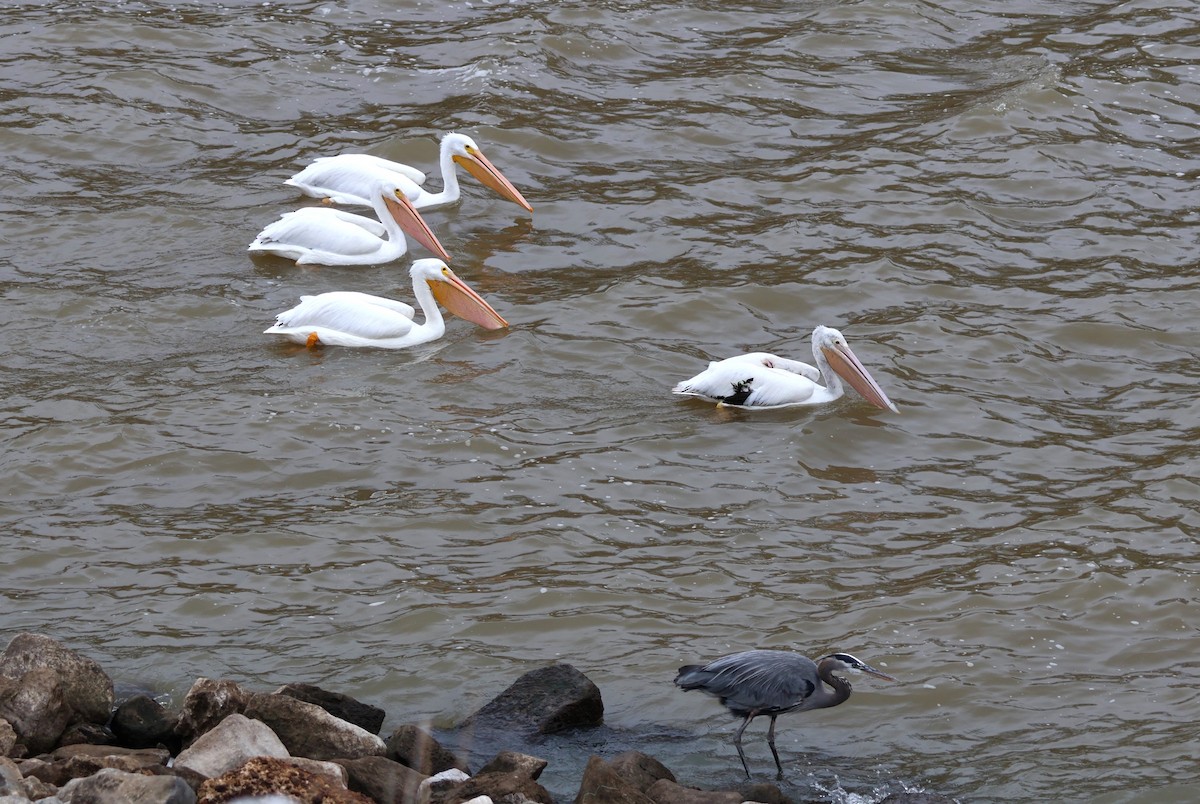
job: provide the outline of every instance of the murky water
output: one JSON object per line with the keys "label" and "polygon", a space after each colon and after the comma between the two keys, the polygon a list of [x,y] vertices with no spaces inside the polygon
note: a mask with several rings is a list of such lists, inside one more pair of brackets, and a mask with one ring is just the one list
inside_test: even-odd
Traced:
{"label": "murky water", "polygon": [[[1199,797],[1197,449],[1200,11],[1188,2],[895,3],[346,3],[11,3],[0,21],[0,239],[0,374],[5,388],[0,535],[4,549],[2,629],[44,631],[97,659],[116,677],[180,695],[197,675],[237,678],[259,689],[298,679],[322,684],[387,708],[390,727],[421,718],[449,728],[531,667],[568,660],[601,685],[610,725],[697,785],[740,781],[730,719],[709,699],[672,688],[677,665],[755,646],[852,652],[903,680],[893,686],[864,678],[841,708],[780,719],[779,741],[795,796],[924,788],[970,800],[1191,801]],[[536,207],[532,217],[468,180],[462,204],[427,214],[459,272],[514,325],[494,334],[453,319],[443,340],[403,352],[295,349],[260,334],[300,294],[347,288],[410,299],[406,262],[370,268],[299,268],[281,259],[250,260],[244,247],[267,221],[306,202],[280,182],[316,155],[359,149],[433,168],[443,131],[469,132]],[[714,358],[754,349],[806,356],[809,332],[819,323],[839,327],[902,412],[880,413],[854,397],[822,409],[743,414],[671,396],[670,387]],[[567,746],[543,780],[568,799],[589,749]],[[745,742],[755,773],[774,775],[758,723]]]}

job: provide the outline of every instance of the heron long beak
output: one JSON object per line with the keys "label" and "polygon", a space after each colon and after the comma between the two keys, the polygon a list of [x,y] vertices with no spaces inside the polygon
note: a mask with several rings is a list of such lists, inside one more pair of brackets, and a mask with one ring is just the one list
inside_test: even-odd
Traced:
{"label": "heron long beak", "polygon": [[858,669],[865,674],[891,682],[896,682],[897,679],[874,668],[869,666],[864,666]]}
{"label": "heron long beak", "polygon": [[898,414],[898,410],[848,346],[823,346],[822,351],[829,361],[831,368],[869,402],[882,409],[888,409]]}
{"label": "heron long beak", "polygon": [[479,295],[448,268],[445,268],[440,279],[427,280],[435,299],[451,313],[486,329],[493,330],[509,327],[508,322],[502,317]]}
{"label": "heron long beak", "polygon": [[402,192],[398,191],[392,194],[384,194],[384,202],[392,216],[404,232],[412,237],[423,246],[443,260],[449,261],[450,257],[415,207]]}
{"label": "heron long beak", "polygon": [[478,150],[473,150],[470,157],[456,155],[452,158],[479,181],[496,192],[502,197],[515,203],[530,212],[534,211],[532,207],[510,181]]}

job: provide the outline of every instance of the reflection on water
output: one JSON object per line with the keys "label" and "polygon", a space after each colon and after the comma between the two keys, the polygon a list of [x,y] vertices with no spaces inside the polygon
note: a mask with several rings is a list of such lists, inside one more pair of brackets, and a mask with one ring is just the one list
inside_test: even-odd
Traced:
{"label": "reflection on water", "polygon": [[[545,780],[558,796],[571,796],[588,753],[648,749],[690,783],[719,786],[740,780],[729,718],[670,685],[677,665],[754,646],[851,652],[903,680],[886,688],[861,684],[846,706],[782,720],[777,738],[795,796],[922,787],[970,799],[1161,801],[1194,799],[1196,538],[1195,322],[1186,298],[1196,290],[1196,14],[1188,9],[1028,2],[996,12],[940,5],[420,4],[400,10],[356,0],[347,3],[16,7],[0,24],[9,92],[0,96],[5,258],[0,260],[5,421],[0,521],[6,534],[5,629],[44,630],[101,661],[115,676],[179,695],[198,674],[267,686],[305,679],[385,706],[391,726],[419,719],[449,729],[530,667],[569,660],[602,687],[610,731],[557,746]],[[514,325],[494,334],[451,320],[445,339],[407,351],[299,350],[270,342],[260,332],[302,294],[347,288],[407,298],[407,265],[309,269],[245,255],[261,225],[306,202],[280,182],[317,154],[362,150],[432,168],[441,132],[470,132],[536,207],[532,218],[467,179],[462,204],[427,215],[460,273]],[[878,412],[853,396],[821,409],[746,413],[673,397],[669,388],[713,359],[752,349],[806,357],[815,324],[841,327],[902,412]]]}

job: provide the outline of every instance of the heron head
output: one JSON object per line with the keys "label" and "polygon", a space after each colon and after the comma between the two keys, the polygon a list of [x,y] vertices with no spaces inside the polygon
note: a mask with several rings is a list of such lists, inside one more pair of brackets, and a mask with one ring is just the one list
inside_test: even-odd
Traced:
{"label": "heron head", "polygon": [[830,661],[842,669],[852,672],[859,672],[889,681],[896,681],[895,678],[880,671],[868,665],[856,657],[846,653],[836,653],[828,656],[822,661]]}

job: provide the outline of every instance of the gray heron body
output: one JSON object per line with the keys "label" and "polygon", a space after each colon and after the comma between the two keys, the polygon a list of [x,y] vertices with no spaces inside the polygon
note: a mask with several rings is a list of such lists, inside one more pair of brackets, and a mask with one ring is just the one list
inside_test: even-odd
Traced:
{"label": "gray heron body", "polygon": [[685,690],[698,690],[714,696],[735,715],[744,718],[735,735],[734,742],[748,779],[750,774],[741,743],[742,733],[755,717],[765,715],[771,719],[767,739],[781,779],[783,771],[774,738],[776,718],[781,714],[838,706],[851,696],[851,684],[845,679],[832,674],[837,670],[857,671],[889,681],[896,679],[871,667],[850,654],[835,653],[814,661],[797,653],[775,650],[751,650],[722,657],[704,665],[687,665],[680,668],[673,683]]}

